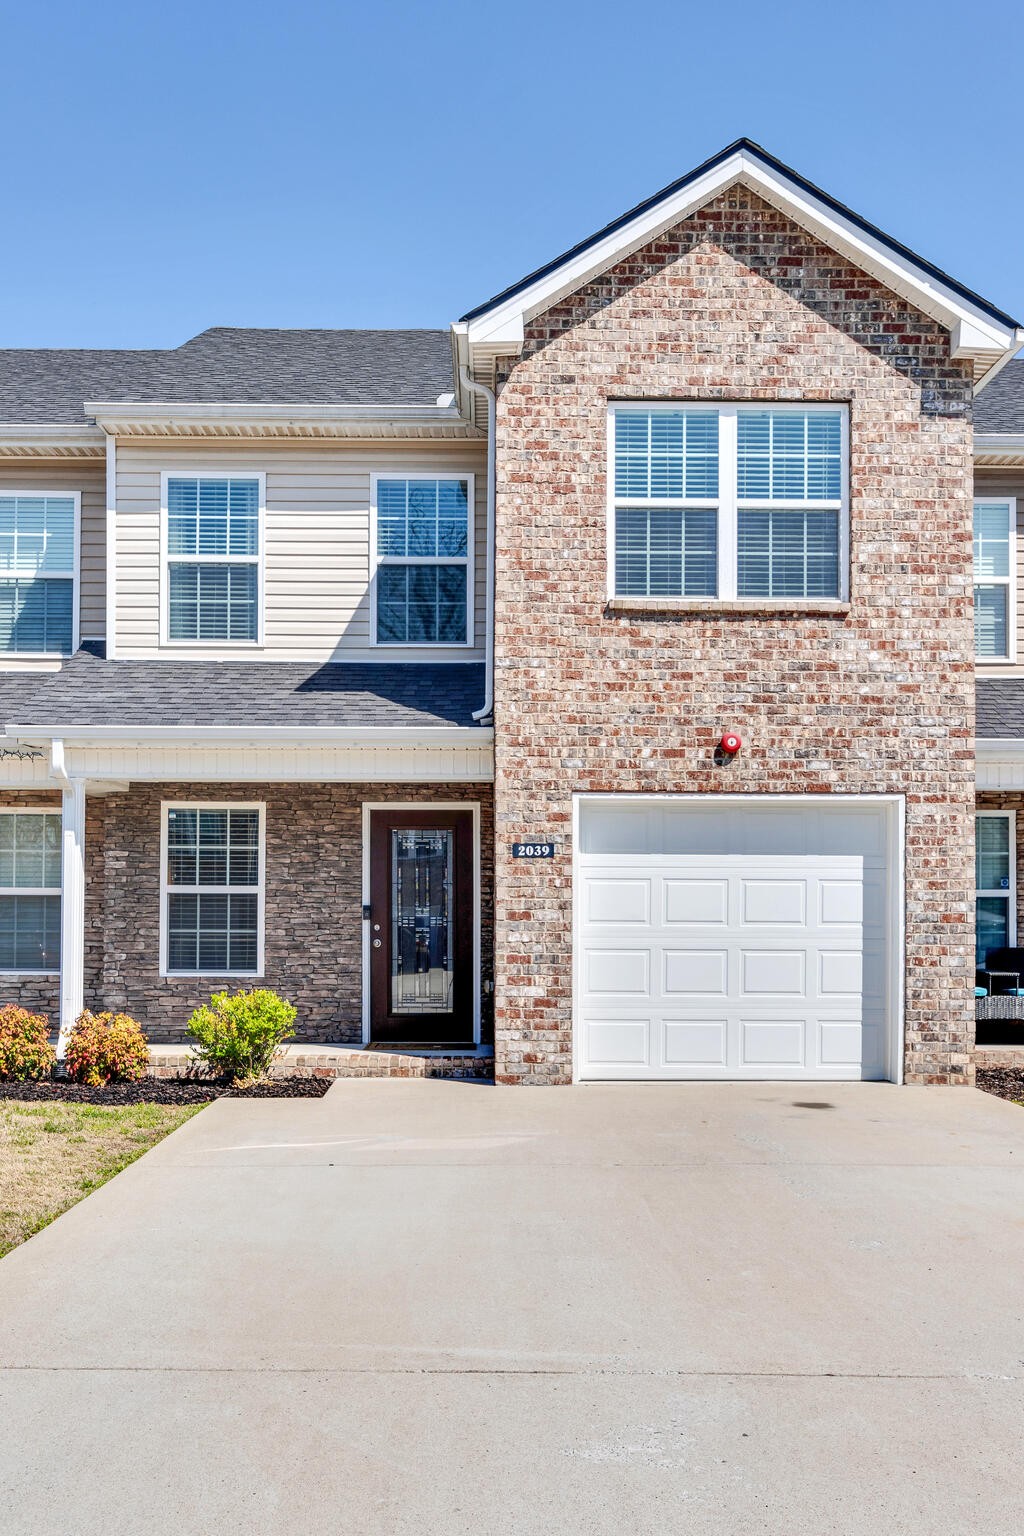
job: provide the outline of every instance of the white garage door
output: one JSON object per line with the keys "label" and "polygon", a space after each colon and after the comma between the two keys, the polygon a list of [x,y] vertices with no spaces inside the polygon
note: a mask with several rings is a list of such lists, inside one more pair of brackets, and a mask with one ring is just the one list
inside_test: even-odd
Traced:
{"label": "white garage door", "polygon": [[837,1079],[887,1076],[887,844],[885,807],[824,806],[795,796],[793,804],[775,807],[642,796],[619,800],[582,800],[577,875],[576,1006],[579,1074],[582,1079],[775,1078]]}

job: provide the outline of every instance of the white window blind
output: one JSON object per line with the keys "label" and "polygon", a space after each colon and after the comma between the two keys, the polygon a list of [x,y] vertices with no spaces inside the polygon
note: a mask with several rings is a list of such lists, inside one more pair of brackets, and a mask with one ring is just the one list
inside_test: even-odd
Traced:
{"label": "white window blind", "polygon": [[975,500],[973,541],[975,653],[980,660],[1012,660],[1015,643],[1012,633],[1015,538],[1015,500]]}
{"label": "white window blind", "polygon": [[975,817],[976,911],[976,964],[984,966],[988,950],[1015,944],[1013,920],[1015,907],[1014,876],[1014,813],[986,812]]}
{"label": "white window blind", "polygon": [[798,405],[760,408],[731,405],[685,408],[672,404],[622,404],[612,406],[612,491],[613,549],[612,596],[832,599],[843,597],[846,585],[844,550],[848,525],[846,411],[840,406]]}
{"label": "white window blind", "polygon": [[68,654],[73,650],[76,553],[77,498],[73,495],[0,493],[0,651],[29,654]]}
{"label": "white window blind", "polygon": [[0,972],[57,972],[60,966],[61,892],[61,813],[21,810],[0,812]]}
{"label": "white window blind", "polygon": [[259,631],[260,480],[237,477],[168,477],[166,483],[167,635],[171,641],[257,642]]}
{"label": "white window blind", "polygon": [[255,805],[182,804],[165,807],[164,840],[164,968],[166,974],[259,974],[262,970],[262,809]]}

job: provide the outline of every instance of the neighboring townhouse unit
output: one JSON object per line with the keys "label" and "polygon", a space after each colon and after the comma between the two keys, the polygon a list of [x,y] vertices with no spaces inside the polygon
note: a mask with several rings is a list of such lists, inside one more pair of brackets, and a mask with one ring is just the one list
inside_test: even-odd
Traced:
{"label": "neighboring townhouse unit", "polygon": [[293,998],[302,1040],[493,1055],[502,1082],[739,1077],[968,1082],[973,1071],[975,955],[1017,940],[1015,797],[1024,791],[1024,643],[1017,626],[1017,482],[1024,474],[1024,364],[1010,361],[1024,336],[1015,322],[743,140],[442,332],[210,330],[167,352],[0,352],[0,990],[69,1026],[82,1006],[130,1008],[156,1041],[180,1041],[189,1011],[215,987],[263,981]]}

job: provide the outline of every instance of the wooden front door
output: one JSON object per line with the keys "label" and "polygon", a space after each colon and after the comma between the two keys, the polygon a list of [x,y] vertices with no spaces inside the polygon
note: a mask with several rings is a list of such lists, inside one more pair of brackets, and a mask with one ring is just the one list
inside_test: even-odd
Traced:
{"label": "wooden front door", "polygon": [[420,809],[370,812],[370,1002],[371,1042],[472,1045],[474,1029],[473,860],[473,820],[471,811],[435,810],[426,802]]}

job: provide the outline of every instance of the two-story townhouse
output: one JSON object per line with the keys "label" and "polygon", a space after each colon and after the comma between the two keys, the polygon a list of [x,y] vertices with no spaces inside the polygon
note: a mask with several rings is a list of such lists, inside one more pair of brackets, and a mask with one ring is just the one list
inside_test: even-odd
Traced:
{"label": "two-story townhouse", "polygon": [[[1024,790],[1017,703],[1015,466],[1024,464],[1024,404],[1017,323],[744,140],[441,332],[208,331],[171,352],[0,353],[0,720],[0,987],[69,1026],[81,1005],[131,1008],[156,1040],[180,1040],[189,1010],[215,986],[263,979],[299,1004],[301,1039],[494,1054],[500,1081],[767,1077],[969,1081],[974,1043],[975,893],[980,950],[1016,936],[1014,793]],[[975,772],[975,644],[985,743]],[[972,573],[972,410],[979,432]]]}

